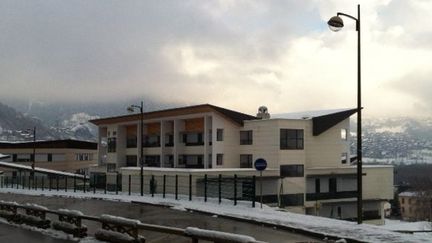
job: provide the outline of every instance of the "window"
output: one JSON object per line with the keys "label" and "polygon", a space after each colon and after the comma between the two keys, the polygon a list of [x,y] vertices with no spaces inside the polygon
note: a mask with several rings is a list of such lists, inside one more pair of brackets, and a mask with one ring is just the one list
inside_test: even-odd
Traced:
{"label": "window", "polygon": [[126,158],[126,166],[129,167],[133,167],[137,166],[137,156],[135,155],[127,155]]}
{"label": "window", "polygon": [[108,152],[116,152],[116,137],[111,137],[109,138],[108,139]]}
{"label": "window", "polygon": [[135,135],[128,135],[127,139],[126,140],[126,148],[136,148],[137,146],[137,136]]}
{"label": "window", "polygon": [[342,210],[340,206],[338,206],[337,211],[338,218],[341,218],[342,216]]}
{"label": "window", "polygon": [[240,131],[240,145],[249,145],[253,144],[253,131],[251,130],[247,131]]}
{"label": "window", "polygon": [[341,129],[341,139],[343,140],[347,140],[347,129]]}
{"label": "window", "polygon": [[347,162],[348,156],[346,152],[345,152],[341,154],[341,162],[342,164],[346,164]]}
{"label": "window", "polygon": [[405,201],[403,197],[402,199],[402,204],[404,204],[404,200]]}
{"label": "window", "polygon": [[107,172],[115,172],[116,168],[116,164],[114,163],[108,163],[107,166]]}
{"label": "window", "polygon": [[52,154],[48,154],[48,157],[47,159],[50,163],[52,160]]}
{"label": "window", "polygon": [[223,141],[223,129],[217,129],[217,141]]}
{"label": "window", "polygon": [[281,129],[280,132],[280,149],[303,149],[304,145],[304,133],[302,129]]}
{"label": "window", "polygon": [[281,165],[280,168],[280,176],[283,177],[303,177],[304,175],[304,166],[302,165]]}
{"label": "window", "polygon": [[320,180],[321,179],[317,178],[315,180],[315,193],[320,193]]}
{"label": "window", "polygon": [[223,154],[217,154],[217,156],[216,161],[217,165],[223,165]]}
{"label": "window", "polygon": [[335,178],[329,178],[329,193],[336,193],[337,191],[337,179]]}
{"label": "window", "polygon": [[156,135],[145,135],[143,139],[143,147],[159,147],[160,145],[160,136]]}
{"label": "window", "polygon": [[174,144],[174,138],[173,134],[166,134],[165,137],[165,146],[168,147],[172,147]]}
{"label": "window", "polygon": [[150,167],[160,167],[160,156],[158,155],[147,155],[146,157],[145,155],[145,160],[144,160],[146,165]]}
{"label": "window", "polygon": [[13,162],[17,162],[18,161],[17,156],[17,154],[13,154],[12,156],[12,160]]}
{"label": "window", "polygon": [[191,146],[204,145],[203,138],[203,134],[201,133],[185,133],[181,136],[182,142],[186,144],[186,146]]}
{"label": "window", "polygon": [[240,168],[252,168],[252,154],[241,154],[240,157]]}

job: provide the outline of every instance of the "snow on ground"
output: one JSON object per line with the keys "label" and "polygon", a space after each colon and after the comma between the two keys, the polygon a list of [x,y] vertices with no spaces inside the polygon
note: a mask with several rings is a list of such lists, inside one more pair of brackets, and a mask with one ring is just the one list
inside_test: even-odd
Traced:
{"label": "snow on ground", "polygon": [[[432,231],[432,222],[423,221],[413,222],[409,222],[398,220],[386,219],[385,221],[385,225],[379,227],[394,231]],[[432,233],[431,235],[431,242],[432,240]]]}
{"label": "snow on ground", "polygon": [[250,202],[239,202],[238,206],[233,206],[232,201],[224,199],[220,205],[217,199],[209,198],[208,202],[204,203],[203,198],[195,197],[190,201],[182,197],[178,200],[174,199],[173,195],[168,195],[164,199],[160,194],[153,197],[146,195],[142,197],[136,194],[129,196],[125,193],[113,194],[92,193],[55,191],[27,190],[8,188],[1,188],[0,193],[14,193],[30,195],[55,196],[61,196],[77,198],[90,198],[129,202],[133,201],[159,205],[169,206],[178,210],[195,210],[205,212],[216,215],[226,216],[258,222],[268,223],[277,226],[284,226],[292,228],[339,238],[351,239],[360,241],[371,242],[432,242],[432,237],[427,234],[406,234],[394,232],[384,227],[364,224],[358,225],[353,222],[293,213],[277,210],[277,208],[265,207],[261,210],[257,202],[257,207],[252,208]]}

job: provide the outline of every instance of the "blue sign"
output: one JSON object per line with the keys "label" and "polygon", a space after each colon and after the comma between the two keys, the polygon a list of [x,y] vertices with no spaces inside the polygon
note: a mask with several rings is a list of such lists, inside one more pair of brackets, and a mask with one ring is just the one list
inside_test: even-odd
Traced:
{"label": "blue sign", "polygon": [[267,166],[267,161],[265,159],[261,158],[257,159],[254,163],[254,167],[255,165],[256,170],[261,171],[265,170]]}

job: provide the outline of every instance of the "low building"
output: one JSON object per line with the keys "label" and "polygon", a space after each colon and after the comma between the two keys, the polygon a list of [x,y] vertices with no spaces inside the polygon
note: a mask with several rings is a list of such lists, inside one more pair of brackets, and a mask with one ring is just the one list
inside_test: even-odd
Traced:
{"label": "low building", "polygon": [[[97,143],[93,142],[74,140],[67,139],[69,140],[56,140],[29,142],[0,142],[0,153],[9,156],[6,158],[1,159],[1,161],[14,163],[31,166],[34,160],[35,167],[43,168],[47,169],[74,173],[80,171],[87,170],[88,167],[97,165]],[[5,172],[10,171],[6,168]]]}
{"label": "low building", "polygon": [[[143,151],[144,176],[161,178],[165,175],[177,175],[184,179],[179,181],[180,184],[192,184],[191,192],[195,195],[201,195],[204,175],[212,176],[216,178],[219,174],[231,180],[235,174],[244,178],[259,174],[253,167],[254,161],[259,158],[264,158],[269,165],[263,173],[263,202],[270,204],[283,206],[291,211],[337,218],[355,220],[357,187],[355,159],[350,155],[350,116],[356,113],[357,109],[346,109],[290,113],[270,116],[265,107],[260,107],[259,113],[255,116],[207,104],[143,113],[144,125],[140,137],[140,114],[136,114],[92,120],[99,128],[99,166],[91,169],[93,173],[114,174],[121,172],[124,186],[131,176],[132,191],[139,191],[140,160],[141,146]],[[384,213],[383,204],[388,200],[393,198],[393,166],[363,166],[363,179],[364,219],[377,223],[383,223]],[[246,186],[251,183],[243,180],[237,191],[244,193]],[[107,183],[113,183],[113,180],[107,179]]]}
{"label": "low building", "polygon": [[415,221],[430,220],[432,217],[432,193],[422,192],[417,192],[408,191],[398,194],[399,200],[400,210],[402,219],[406,221]]}

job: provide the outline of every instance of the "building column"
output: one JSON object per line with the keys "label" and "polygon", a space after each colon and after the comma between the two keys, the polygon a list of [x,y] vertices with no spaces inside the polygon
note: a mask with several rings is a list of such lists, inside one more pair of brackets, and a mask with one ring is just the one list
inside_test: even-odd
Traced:
{"label": "building column", "polygon": [[208,124],[208,117],[206,114],[204,117],[204,131],[203,135],[204,145],[204,168],[207,169],[208,167],[208,152],[209,148],[208,129],[209,131]]}
{"label": "building column", "polygon": [[174,168],[178,168],[178,154],[179,136],[179,121],[178,119],[174,119],[173,124],[174,122],[173,129],[173,154],[174,164]]}

